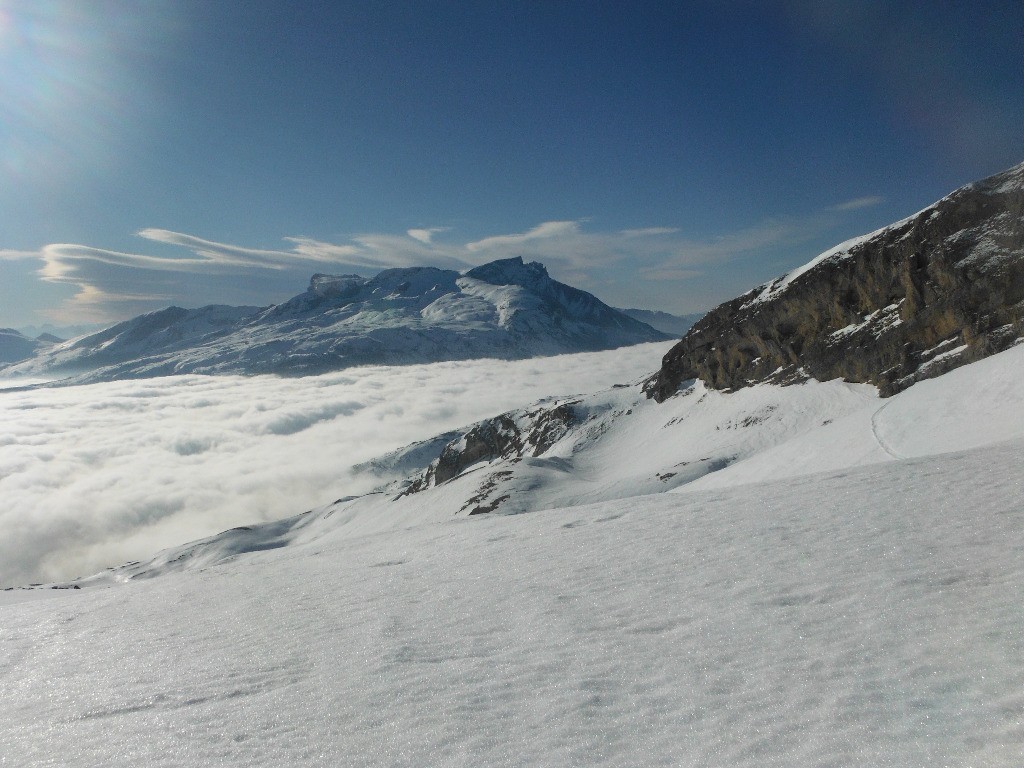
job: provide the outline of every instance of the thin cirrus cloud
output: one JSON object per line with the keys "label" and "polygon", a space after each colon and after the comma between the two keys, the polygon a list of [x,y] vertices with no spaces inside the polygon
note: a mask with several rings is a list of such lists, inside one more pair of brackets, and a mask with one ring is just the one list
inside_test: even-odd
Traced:
{"label": "thin cirrus cloud", "polygon": [[576,393],[581,380],[594,390],[629,381],[656,368],[670,341],[602,352],[513,361],[480,360],[397,367],[362,367],[311,378],[185,376],[22,391],[0,391],[0,499],[0,587],[85,575],[235,526],[294,515],[344,495],[370,491],[382,478],[353,476],[346,468],[394,449],[556,393]]}
{"label": "thin cirrus cloud", "polygon": [[879,196],[866,196],[853,199],[833,206],[833,210],[843,212],[860,210],[874,207],[883,203],[886,199]]}
{"label": "thin cirrus cloud", "polygon": [[[688,238],[678,228],[656,227],[605,232],[589,232],[583,229],[584,221],[558,221],[548,222],[521,233],[492,237],[470,243],[465,247],[473,253],[486,253],[493,257],[516,255],[535,257],[557,265],[574,276],[579,285],[587,285],[598,273],[628,266],[632,275],[647,283],[685,282],[701,277],[709,266],[769,250],[800,245],[824,233],[837,224],[837,211],[831,210],[800,217],[767,220],[753,226],[713,238]],[[620,301],[628,302],[630,297],[620,297]]]}
{"label": "thin cirrus cloud", "polygon": [[465,248],[471,252],[493,252],[499,250],[518,249],[529,244],[579,238],[581,221],[550,221],[541,224],[523,233],[507,235],[492,236],[478,241],[468,243]]}

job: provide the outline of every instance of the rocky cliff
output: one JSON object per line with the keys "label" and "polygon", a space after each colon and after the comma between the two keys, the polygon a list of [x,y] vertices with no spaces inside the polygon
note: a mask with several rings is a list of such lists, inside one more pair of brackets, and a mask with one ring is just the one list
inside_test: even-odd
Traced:
{"label": "rocky cliff", "polygon": [[[537,457],[543,454],[580,424],[582,416],[573,408],[581,401],[572,400],[551,404],[539,404],[533,408],[510,412],[475,424],[464,433],[444,445],[437,459],[431,462],[421,473],[414,477],[402,495],[419,492],[444,483],[462,474],[475,465],[486,464],[502,459],[514,461],[524,457]],[[491,511],[498,506],[499,501],[492,506],[479,508],[469,514]]]}
{"label": "rocky cliff", "polygon": [[912,217],[823,253],[807,265],[724,304],[709,313],[664,357],[661,369],[647,384],[647,394],[660,401],[672,395],[684,381],[698,378],[716,389],[735,389],[759,382],[793,383],[811,378],[875,384],[885,397],[925,379],[1008,348],[1024,334],[1024,167],[1023,163],[1003,173],[963,187]]}

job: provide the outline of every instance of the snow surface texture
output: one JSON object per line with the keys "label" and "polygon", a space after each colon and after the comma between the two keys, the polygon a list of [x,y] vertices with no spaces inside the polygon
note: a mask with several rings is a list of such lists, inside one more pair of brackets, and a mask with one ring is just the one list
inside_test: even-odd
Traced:
{"label": "snow surface texture", "polygon": [[48,389],[0,392],[0,586],[65,579],[150,556],[159,549],[213,534],[229,527],[274,519],[370,489],[379,478],[352,478],[346,468],[390,450],[556,392],[569,393],[629,380],[655,367],[670,344],[663,342],[618,350],[510,362],[482,360],[394,368],[364,367],[308,378],[185,376]]}
{"label": "snow surface texture", "polygon": [[512,359],[600,350],[663,340],[668,336],[599,301],[592,295],[551,279],[541,264],[516,258],[496,261],[462,273],[428,267],[385,270],[370,280],[356,275],[314,275],[307,291],[280,305],[265,308],[210,306],[190,310],[174,307],[143,315],[90,336],[65,343],[9,368],[5,375],[70,376],[76,381],[103,381],[193,373],[310,375],[370,364],[411,364],[480,358]]}
{"label": "snow surface texture", "polygon": [[328,535],[308,544],[261,552],[211,568],[113,588],[57,592],[52,600],[2,606],[0,673],[6,696],[0,738],[2,764],[16,766],[367,766],[477,765],[898,766],[1018,766],[1024,745],[1024,651],[1020,599],[1024,583],[1024,533],[1019,456],[1024,444],[1016,443],[790,480],[681,495],[665,494],[526,515],[467,518],[353,538]]}

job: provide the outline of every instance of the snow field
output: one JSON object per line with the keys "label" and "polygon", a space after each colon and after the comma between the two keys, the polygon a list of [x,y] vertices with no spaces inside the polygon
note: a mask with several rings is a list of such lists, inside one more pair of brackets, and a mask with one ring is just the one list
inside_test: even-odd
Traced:
{"label": "snow field", "polygon": [[[103,766],[130,761],[149,766],[685,765],[690,766],[1018,766],[1024,749],[1024,484],[1020,458],[1024,443],[1023,345],[881,400],[869,388],[834,382],[752,387],[729,395],[695,387],[657,406],[626,386],[578,399],[585,420],[542,456],[484,464],[441,486],[394,501],[380,493],[327,505],[312,513],[165,551],[154,560],[81,581],[83,589],[0,592],[0,678],[7,706],[0,727],[0,765]],[[490,474],[507,471],[512,514],[453,516]]]}
{"label": "snow field", "polygon": [[[884,400],[868,397],[859,408],[851,401],[844,415],[836,405],[818,424],[792,439],[780,440],[743,460],[676,490],[683,492],[841,469],[883,461],[951,452],[1024,438],[1024,345],[1018,345],[1002,353],[956,369],[940,377],[916,383],[912,388]],[[791,389],[808,388],[828,397],[821,384],[811,382]],[[768,392],[778,388],[753,387]]]}
{"label": "snow field", "polygon": [[1021,441],[966,452],[892,462],[836,473],[678,495],[665,494],[526,515],[467,518],[352,538],[337,534],[229,560],[217,567],[104,589],[62,592],[51,600],[4,606],[0,631],[6,710],[0,729],[2,764],[25,766],[175,765],[543,765],[848,766],[1018,765],[1024,742],[1024,643],[1018,599],[1024,586],[1024,494],[1019,479]]}
{"label": "snow field", "polygon": [[[1024,346],[948,374],[929,386],[922,385],[883,401],[870,386],[812,382],[786,387],[763,385],[728,393],[709,391],[697,381],[661,405],[645,398],[638,384],[574,398],[552,398],[506,417],[502,430],[519,429],[524,436],[553,409],[573,408],[573,424],[544,452],[479,461],[449,481],[414,494],[400,495],[403,484],[391,485],[382,492],[345,498],[279,522],[233,530],[161,552],[150,560],[124,565],[76,582],[84,586],[160,576],[167,573],[206,567],[239,554],[314,541],[324,536],[349,538],[471,515],[474,509],[490,509],[492,514],[516,514],[668,492],[682,493],[845,469],[907,457],[915,450],[926,455],[1024,437],[1024,420],[1006,419],[1007,412],[1024,412]],[[384,468],[417,460],[422,468],[442,446],[431,440],[433,455],[420,445],[388,455]],[[467,440],[456,432],[442,439],[465,447]]]}

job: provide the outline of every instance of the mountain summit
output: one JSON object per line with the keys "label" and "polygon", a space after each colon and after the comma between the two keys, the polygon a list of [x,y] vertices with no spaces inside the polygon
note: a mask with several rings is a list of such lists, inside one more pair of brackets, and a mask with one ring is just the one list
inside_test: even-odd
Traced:
{"label": "mountain summit", "polygon": [[514,258],[488,263],[463,273],[430,267],[388,269],[369,279],[356,275],[313,275],[307,290],[284,303],[264,308],[213,306],[191,309],[172,307],[137,317],[95,334],[57,346],[7,370],[13,373],[77,375],[81,382],[192,373],[219,374],[315,374],[363,364],[405,364],[488,357],[509,359],[606,349],[669,338],[664,334],[610,307],[592,295],[552,279],[542,264]]}

